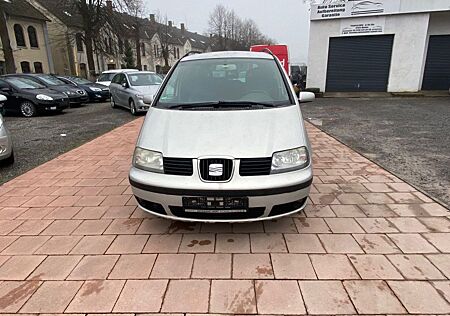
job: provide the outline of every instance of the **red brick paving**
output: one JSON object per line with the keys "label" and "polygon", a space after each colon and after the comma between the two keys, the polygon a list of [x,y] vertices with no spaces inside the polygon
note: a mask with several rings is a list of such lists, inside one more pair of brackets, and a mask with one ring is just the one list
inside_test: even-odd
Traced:
{"label": "red brick paving", "polygon": [[314,150],[315,174],[310,200],[304,212],[275,221],[247,224],[176,224],[148,215],[136,207],[136,202],[131,194],[127,176],[134,145],[142,119],[123,126],[24,174],[0,187],[0,313],[67,314],[115,313],[123,315],[168,313],[172,315],[233,314],[312,314],[317,315],[354,314],[439,315],[450,314],[450,212],[396,177],[310,125],[307,126]]}

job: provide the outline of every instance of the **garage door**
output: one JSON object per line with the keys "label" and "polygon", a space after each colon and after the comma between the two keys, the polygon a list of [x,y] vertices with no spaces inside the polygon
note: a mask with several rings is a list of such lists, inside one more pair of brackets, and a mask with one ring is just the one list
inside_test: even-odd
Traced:
{"label": "garage door", "polygon": [[446,90],[450,88],[450,35],[444,35],[440,36],[430,36],[427,56],[422,87],[423,90]]}
{"label": "garage door", "polygon": [[331,92],[351,92],[355,91],[368,92],[383,92],[387,91],[392,51],[393,39],[393,35],[381,35],[379,36],[362,36],[348,37],[330,38],[326,87],[326,91]]}

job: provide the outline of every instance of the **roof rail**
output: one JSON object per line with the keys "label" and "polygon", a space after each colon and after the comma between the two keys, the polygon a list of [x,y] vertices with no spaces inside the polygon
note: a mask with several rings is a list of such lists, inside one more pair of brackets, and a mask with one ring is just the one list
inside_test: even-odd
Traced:
{"label": "roof rail", "polygon": [[180,59],[184,59],[183,58],[191,55],[192,54],[201,54],[204,52],[198,51],[189,51],[189,52],[182,56]]}

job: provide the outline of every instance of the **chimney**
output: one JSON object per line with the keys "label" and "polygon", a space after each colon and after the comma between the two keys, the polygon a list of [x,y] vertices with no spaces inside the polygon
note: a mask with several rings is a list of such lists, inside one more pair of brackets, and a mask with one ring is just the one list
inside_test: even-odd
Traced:
{"label": "chimney", "polygon": [[168,26],[171,27],[172,27],[173,23],[172,21],[168,21]]}
{"label": "chimney", "polygon": [[154,23],[156,21],[155,16],[155,14],[150,14],[150,21]]}
{"label": "chimney", "polygon": [[112,12],[113,11],[113,7],[112,0],[107,0],[106,2],[106,6],[108,10],[108,12]]}
{"label": "chimney", "polygon": [[185,31],[185,24],[183,23],[180,24],[181,32],[184,33]]}

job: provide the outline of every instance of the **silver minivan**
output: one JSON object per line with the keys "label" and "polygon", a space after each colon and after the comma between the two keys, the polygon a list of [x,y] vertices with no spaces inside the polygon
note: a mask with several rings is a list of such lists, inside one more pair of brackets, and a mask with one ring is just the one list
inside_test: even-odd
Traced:
{"label": "silver minivan", "polygon": [[[138,138],[129,175],[132,190],[141,209],[155,215],[174,220],[216,222],[242,222],[276,218],[297,212],[305,207],[313,178],[310,143],[305,128],[299,104],[288,77],[277,58],[268,53],[242,52],[216,52],[186,56],[175,65],[165,79],[148,112]],[[310,93],[300,93],[300,101],[313,101],[314,95]]]}
{"label": "silver minivan", "polygon": [[7,99],[4,95],[0,94],[0,164],[4,164],[6,165],[14,163],[14,156],[12,140],[10,135],[3,121],[2,112],[2,108]]}
{"label": "silver minivan", "polygon": [[109,87],[111,96],[110,101],[112,107],[121,106],[129,109],[134,116],[139,112],[143,112],[147,111],[150,105],[162,82],[162,78],[153,72],[141,71],[132,72],[128,71],[126,72],[118,73],[113,78]]}

